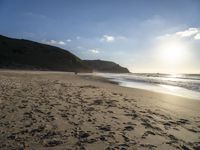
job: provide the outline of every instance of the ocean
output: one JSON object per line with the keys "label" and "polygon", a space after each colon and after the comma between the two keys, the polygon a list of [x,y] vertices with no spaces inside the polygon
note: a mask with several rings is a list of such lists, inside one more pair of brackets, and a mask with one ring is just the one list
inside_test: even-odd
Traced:
{"label": "ocean", "polygon": [[139,73],[119,74],[109,73],[94,73],[94,75],[103,77],[111,81],[118,83],[118,85],[126,87],[141,89],[157,92],[164,93],[188,98],[200,100],[200,74],[167,74]]}

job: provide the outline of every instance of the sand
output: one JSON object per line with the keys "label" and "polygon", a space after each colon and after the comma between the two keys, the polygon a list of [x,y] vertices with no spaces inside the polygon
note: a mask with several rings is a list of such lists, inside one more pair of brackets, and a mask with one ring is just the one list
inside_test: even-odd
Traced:
{"label": "sand", "polygon": [[122,87],[114,84],[103,82],[92,77],[81,75],[75,75],[70,73],[56,72],[22,71],[0,71],[0,149],[34,149],[41,150],[45,149],[52,150],[56,149],[99,150],[106,150],[119,149],[123,150],[142,149],[160,149],[164,150],[183,149],[200,149],[200,100],[194,100],[147,91]]}

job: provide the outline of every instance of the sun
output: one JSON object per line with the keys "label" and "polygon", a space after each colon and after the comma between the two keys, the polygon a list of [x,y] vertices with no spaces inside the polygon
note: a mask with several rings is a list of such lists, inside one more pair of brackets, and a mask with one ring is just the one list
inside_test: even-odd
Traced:
{"label": "sun", "polygon": [[186,48],[187,48],[185,44],[183,42],[176,40],[172,40],[174,41],[167,41],[160,43],[158,48],[159,50],[159,57],[163,63],[167,64],[176,65],[181,63],[186,56]]}

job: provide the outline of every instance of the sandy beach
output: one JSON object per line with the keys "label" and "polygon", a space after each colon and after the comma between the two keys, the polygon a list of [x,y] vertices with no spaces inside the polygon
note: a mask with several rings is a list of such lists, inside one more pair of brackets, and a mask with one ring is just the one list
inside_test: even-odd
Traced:
{"label": "sandy beach", "polygon": [[0,71],[0,149],[4,150],[11,149],[43,150],[44,149],[52,150],[56,149],[71,150],[75,149],[80,150],[106,150],[119,149],[123,150],[144,149],[159,149],[166,150],[181,149],[185,150],[190,149],[200,150],[200,100],[195,100],[178,97],[165,94],[156,93],[143,90],[121,87],[117,85],[99,80],[91,76],[77,75],[70,73],[59,72],[21,71]]}

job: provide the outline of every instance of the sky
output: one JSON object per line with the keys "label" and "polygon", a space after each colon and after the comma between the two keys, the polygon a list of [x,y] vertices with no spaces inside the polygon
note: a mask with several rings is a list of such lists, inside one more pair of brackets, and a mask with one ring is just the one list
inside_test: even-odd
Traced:
{"label": "sky", "polygon": [[174,73],[200,73],[200,0],[109,0],[0,0],[0,34],[10,37],[27,39],[35,41],[60,47],[70,51],[82,59],[100,59],[113,61],[123,66],[128,67],[131,72]]}

